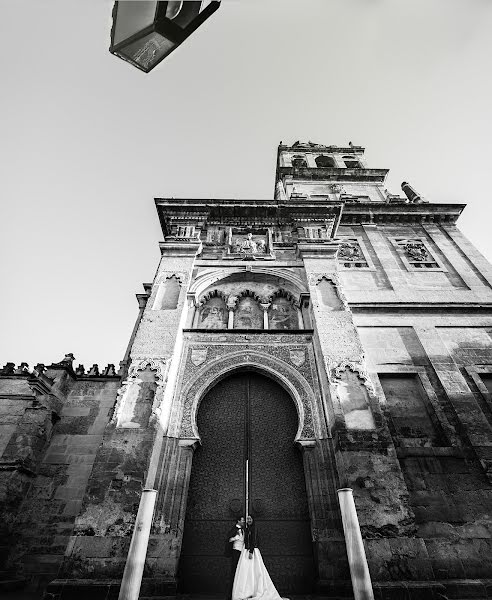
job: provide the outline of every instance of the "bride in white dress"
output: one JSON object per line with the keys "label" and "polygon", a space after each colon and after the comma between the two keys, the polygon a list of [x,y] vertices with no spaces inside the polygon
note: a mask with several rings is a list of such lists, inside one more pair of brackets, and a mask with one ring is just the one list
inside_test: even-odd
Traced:
{"label": "bride in white dress", "polygon": [[235,575],[233,587],[232,600],[282,600],[273,583],[263,562],[260,550],[256,547],[257,541],[256,529],[252,517],[248,515],[246,520],[247,528],[245,533],[244,546],[239,559]]}

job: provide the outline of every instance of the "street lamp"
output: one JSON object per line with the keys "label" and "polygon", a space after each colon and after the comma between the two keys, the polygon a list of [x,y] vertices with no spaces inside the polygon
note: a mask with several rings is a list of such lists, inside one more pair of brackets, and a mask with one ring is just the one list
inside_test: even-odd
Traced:
{"label": "street lamp", "polygon": [[149,72],[162,60],[176,48],[214,12],[220,7],[220,0],[170,0],[166,1],[150,0],[120,0],[115,2],[113,10],[113,23],[111,33],[110,52],[132,64],[145,72]]}

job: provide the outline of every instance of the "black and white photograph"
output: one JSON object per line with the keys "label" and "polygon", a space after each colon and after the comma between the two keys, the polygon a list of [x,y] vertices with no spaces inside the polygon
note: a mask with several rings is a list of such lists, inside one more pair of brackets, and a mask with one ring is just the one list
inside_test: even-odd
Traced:
{"label": "black and white photograph", "polygon": [[492,598],[492,205],[490,189],[492,150],[492,1],[483,0],[0,0],[0,317],[0,599],[5,600],[486,600]]}

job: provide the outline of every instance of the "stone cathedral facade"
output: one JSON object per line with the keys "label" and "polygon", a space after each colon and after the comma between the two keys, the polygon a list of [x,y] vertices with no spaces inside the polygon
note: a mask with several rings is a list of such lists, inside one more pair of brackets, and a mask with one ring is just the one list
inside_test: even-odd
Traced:
{"label": "stone cathedral facade", "polygon": [[155,199],[162,230],[161,258],[154,280],[138,295],[139,315],[120,370],[76,367],[71,354],[48,367],[7,364],[0,373],[0,483],[3,577],[12,584],[46,587],[52,598],[116,598],[143,487],[158,492],[140,597],[206,594],[224,597],[229,560],[224,556],[225,535],[236,517],[248,510],[255,517],[260,533],[260,549],[273,580],[282,594],[351,597],[350,575],[336,489],[352,487],[376,598],[486,598],[492,590],[492,268],[455,226],[465,205],[429,203],[405,182],[402,196],[388,193],[384,186],[387,170],[367,166],[361,146],[338,147],[299,142],[278,147],[274,198],[265,200]]}

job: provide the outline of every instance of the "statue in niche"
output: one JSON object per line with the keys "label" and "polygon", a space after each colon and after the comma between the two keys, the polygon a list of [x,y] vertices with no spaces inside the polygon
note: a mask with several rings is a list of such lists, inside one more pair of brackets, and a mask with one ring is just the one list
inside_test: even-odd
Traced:
{"label": "statue in niche", "polygon": [[199,328],[210,329],[222,329],[227,328],[228,312],[224,300],[219,297],[214,297],[209,299],[200,311],[199,324]]}
{"label": "statue in niche", "polygon": [[299,327],[297,311],[290,301],[285,298],[278,297],[273,300],[269,309],[269,329],[279,329],[283,330],[292,329],[298,329]]}
{"label": "statue in niche", "polygon": [[245,297],[240,300],[237,308],[234,314],[234,329],[263,329],[263,312],[256,301],[250,297]]}

